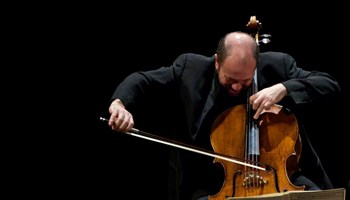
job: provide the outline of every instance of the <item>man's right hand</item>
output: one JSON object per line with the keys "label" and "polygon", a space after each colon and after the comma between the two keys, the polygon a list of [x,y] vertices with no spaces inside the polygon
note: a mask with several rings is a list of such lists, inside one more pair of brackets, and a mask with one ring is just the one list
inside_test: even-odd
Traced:
{"label": "man's right hand", "polygon": [[121,101],[120,99],[115,99],[111,104],[109,108],[109,112],[111,115],[108,123],[111,128],[116,131],[123,132],[129,131],[134,126],[134,122],[132,114],[128,111],[126,110],[124,105]]}

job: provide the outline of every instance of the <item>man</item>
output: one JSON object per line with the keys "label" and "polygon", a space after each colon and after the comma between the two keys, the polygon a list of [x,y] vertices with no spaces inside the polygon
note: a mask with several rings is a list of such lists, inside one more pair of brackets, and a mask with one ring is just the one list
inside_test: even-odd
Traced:
{"label": "man", "polygon": [[[143,101],[161,100],[172,102],[172,104],[159,104],[165,109],[171,107],[173,112],[168,115],[180,116],[172,128],[176,139],[210,150],[212,149],[210,141],[211,127],[216,118],[224,111],[238,105],[249,103],[255,112],[252,118],[257,119],[263,112],[269,110],[273,105],[277,104],[287,107],[298,117],[306,105],[317,105],[332,100],[340,91],[337,81],[327,73],[315,71],[307,71],[297,67],[295,60],[288,54],[277,52],[270,52],[260,53],[259,48],[254,39],[248,34],[241,32],[232,32],[224,36],[219,42],[216,54],[210,57],[190,53],[180,55],[171,66],[143,72],[136,72],[127,77],[115,90],[109,109],[110,114],[109,125],[113,130],[123,132],[130,130],[134,125],[134,115],[141,107]],[[174,195],[180,199],[194,199],[205,198],[209,195],[215,194],[219,190],[217,170],[213,166],[213,159],[187,152],[179,151],[177,156],[173,156],[173,173],[177,180],[175,185],[179,187],[179,192]],[[295,172],[290,178],[294,185],[304,185],[306,189],[330,189],[332,185],[302,126],[302,122],[298,121],[300,129],[300,133],[303,144],[302,155],[300,161],[300,171]],[[250,88],[255,85],[259,88],[257,92],[250,95]]]}

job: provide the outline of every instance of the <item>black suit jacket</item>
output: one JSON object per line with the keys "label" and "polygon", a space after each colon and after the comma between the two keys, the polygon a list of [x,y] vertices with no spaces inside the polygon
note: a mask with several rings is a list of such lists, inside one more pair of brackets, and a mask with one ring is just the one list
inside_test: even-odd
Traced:
{"label": "black suit jacket", "polygon": [[[188,137],[186,142],[192,142],[206,148],[210,148],[208,144],[210,131],[210,126],[219,113],[227,108],[236,104],[240,104],[245,103],[246,96],[233,98],[226,96],[218,82],[214,64],[214,56],[209,57],[196,54],[188,53],[181,55],[174,61],[172,65],[163,67],[153,70],[134,73],[124,79],[114,92],[112,99],[119,98],[132,113],[136,113],[141,109],[140,105],[147,100],[158,102],[161,97],[163,102],[168,102],[170,103],[156,104],[164,109],[171,107],[174,108],[171,115],[179,116],[178,120],[174,123],[175,134],[182,134],[180,138],[184,138]],[[279,52],[265,52],[260,54],[257,70],[258,89],[260,90],[278,83],[282,83],[287,88],[288,94],[280,103],[289,108],[297,114],[302,113],[299,108],[305,108],[305,105],[316,105],[326,102],[340,91],[337,81],[327,73],[315,71],[307,71],[297,66],[295,61],[290,55]],[[322,165],[307,136],[304,132],[302,125],[300,121],[300,126],[303,144],[303,154],[301,159],[300,166],[306,176],[310,178],[323,189],[332,188],[332,185],[322,166]],[[230,99],[229,102],[223,99]],[[206,187],[204,184],[200,187]]]}

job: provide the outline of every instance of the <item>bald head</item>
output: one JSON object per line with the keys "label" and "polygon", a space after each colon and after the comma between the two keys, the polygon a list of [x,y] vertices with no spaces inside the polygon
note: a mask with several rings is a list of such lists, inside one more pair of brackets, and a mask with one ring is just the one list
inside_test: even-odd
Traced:
{"label": "bald head", "polygon": [[228,56],[234,54],[239,54],[234,56],[237,56],[245,57],[248,56],[253,56],[254,59],[258,60],[259,49],[257,44],[253,37],[246,33],[242,32],[232,32],[227,34],[219,41],[217,49],[217,60],[219,63],[223,62],[226,58]]}

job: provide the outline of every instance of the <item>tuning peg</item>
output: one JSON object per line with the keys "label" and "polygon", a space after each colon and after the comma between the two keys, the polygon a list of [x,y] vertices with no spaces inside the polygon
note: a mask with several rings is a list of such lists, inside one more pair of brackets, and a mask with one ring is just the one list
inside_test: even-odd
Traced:
{"label": "tuning peg", "polygon": [[259,40],[259,44],[260,43],[266,44],[271,42],[270,37],[271,39],[271,35],[269,34],[261,34],[263,35],[259,35],[261,36],[259,37],[263,39]]}

